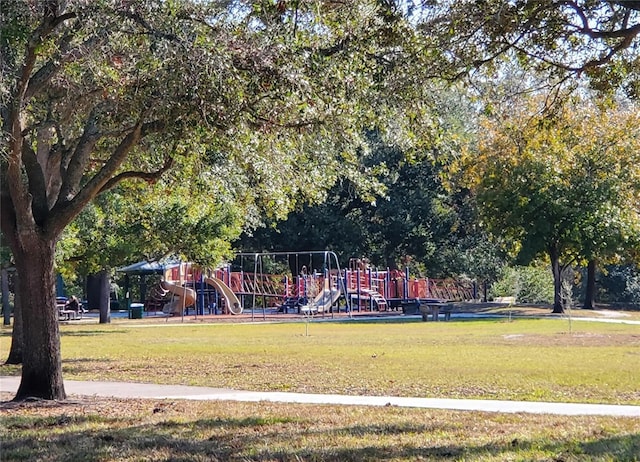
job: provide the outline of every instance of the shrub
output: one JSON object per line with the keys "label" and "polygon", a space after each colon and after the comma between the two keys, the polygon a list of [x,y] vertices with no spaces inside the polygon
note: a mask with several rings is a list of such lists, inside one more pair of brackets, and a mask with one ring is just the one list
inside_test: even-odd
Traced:
{"label": "shrub", "polygon": [[537,265],[526,266],[504,267],[498,279],[491,288],[491,297],[515,296],[518,302],[531,303],[552,303],[553,299],[553,278],[550,270],[547,266]]}
{"label": "shrub", "polygon": [[607,267],[605,271],[598,275],[598,281],[599,291],[598,296],[600,301],[611,303],[625,303],[640,306],[640,269],[634,266],[622,266],[616,265]]}

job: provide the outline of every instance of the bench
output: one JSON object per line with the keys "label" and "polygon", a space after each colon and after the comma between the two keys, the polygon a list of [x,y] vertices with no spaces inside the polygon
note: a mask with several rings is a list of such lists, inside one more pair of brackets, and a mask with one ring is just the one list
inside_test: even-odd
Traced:
{"label": "bench", "polygon": [[449,321],[451,317],[451,313],[454,305],[445,301],[429,301],[427,302],[420,302],[420,312],[422,316],[423,321],[428,321],[430,315],[434,322],[439,321],[439,316],[441,312],[444,314],[444,320]]}

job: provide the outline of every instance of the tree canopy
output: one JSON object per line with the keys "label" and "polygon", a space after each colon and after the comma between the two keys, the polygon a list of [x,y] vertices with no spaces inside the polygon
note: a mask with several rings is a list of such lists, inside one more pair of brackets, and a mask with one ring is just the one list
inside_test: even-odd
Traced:
{"label": "tree canopy", "polygon": [[544,73],[553,80],[586,75],[594,87],[603,90],[622,88],[631,96],[638,96],[640,88],[640,59],[638,52],[640,29],[640,1],[544,0],[520,0],[514,1],[488,0],[479,2],[470,0],[441,2],[421,2],[422,6],[415,13],[424,34],[442,54],[441,74],[454,78],[483,66],[491,66],[505,57],[517,58],[520,63],[533,71]]}
{"label": "tree canopy", "polygon": [[639,119],[637,107],[600,108],[581,98],[549,112],[539,98],[532,98],[525,104],[513,107],[511,112],[485,121],[477,154],[468,157],[467,181],[472,181],[484,222],[489,228],[512,243],[512,250],[525,265],[540,254],[547,254],[553,266],[556,287],[554,310],[561,311],[560,289],[562,266],[599,258],[610,258],[636,247],[640,233],[640,218],[636,205],[640,199]]}
{"label": "tree canopy", "polygon": [[[215,183],[238,202],[246,220],[260,222],[264,213],[282,217],[298,203],[320,200],[340,175],[360,186],[370,188],[354,155],[365,130],[379,118],[394,114],[398,134],[420,118],[419,98],[412,98],[403,81],[384,78],[401,56],[395,47],[404,27],[390,4],[368,0],[344,4],[327,1],[279,2],[268,1],[163,2],[129,1],[45,1],[7,0],[2,4],[0,111],[2,134],[1,229],[16,261],[23,303],[25,351],[19,397],[63,398],[57,319],[55,311],[53,264],[56,244],[64,229],[98,196],[132,180],[154,183],[178,164],[190,164],[194,175]],[[214,201],[215,197],[198,196],[200,201]]]}

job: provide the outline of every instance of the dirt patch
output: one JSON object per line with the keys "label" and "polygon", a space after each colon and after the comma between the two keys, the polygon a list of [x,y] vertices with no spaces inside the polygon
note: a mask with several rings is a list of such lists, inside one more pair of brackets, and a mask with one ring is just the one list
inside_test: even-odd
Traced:
{"label": "dirt patch", "polygon": [[561,332],[550,335],[528,334],[510,334],[501,336],[505,343],[516,343],[520,345],[524,345],[567,346],[603,347],[610,346],[621,346],[640,347],[640,334],[606,334],[586,332]]}
{"label": "dirt patch", "polygon": [[630,317],[630,314],[623,312],[607,310],[595,310],[594,313],[596,313],[606,318],[613,318]]}

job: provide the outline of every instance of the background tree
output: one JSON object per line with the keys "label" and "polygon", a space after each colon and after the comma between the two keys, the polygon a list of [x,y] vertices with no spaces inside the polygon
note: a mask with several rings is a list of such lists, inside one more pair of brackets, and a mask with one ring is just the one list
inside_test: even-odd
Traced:
{"label": "background tree", "polygon": [[[388,4],[365,0],[343,4],[319,0],[306,2],[238,1],[231,2],[47,1],[8,0],[3,2],[0,38],[2,79],[0,89],[0,116],[2,121],[1,230],[16,260],[24,326],[24,353],[21,384],[15,399],[33,396],[48,399],[64,399],[54,282],[54,259],[56,244],[65,228],[99,195],[131,180],[155,181],[181,159],[210,154],[216,161],[203,163],[209,175],[223,175],[237,189],[242,178],[251,178],[243,187],[247,217],[254,220],[266,207],[274,216],[287,214],[291,196],[310,201],[324,198],[324,190],[340,176],[351,177],[355,184],[361,183],[354,155],[363,131],[374,119],[391,114],[402,121],[400,83],[382,78],[399,57],[394,43],[403,31]],[[419,107],[410,111],[413,118],[419,117]],[[303,182],[298,173],[301,168],[306,174]],[[394,98],[382,99],[382,90]],[[318,187],[304,188],[310,182]]]}
{"label": "background tree", "polygon": [[422,131],[425,139],[421,150],[405,150],[402,145],[391,145],[382,140],[375,131],[368,134],[369,149],[361,153],[361,161],[371,172],[375,172],[384,189],[377,196],[364,198],[355,194],[353,184],[343,182],[333,187],[322,204],[307,206],[289,215],[286,220],[244,235],[238,244],[246,251],[276,250],[281,251],[300,251],[318,249],[332,249],[346,263],[351,258],[365,257],[376,267],[403,268],[408,265],[414,273],[436,277],[463,275],[484,280],[495,278],[502,263],[498,250],[477,226],[477,215],[472,196],[468,190],[454,190],[448,186],[454,171],[442,167],[454,161],[461,146],[475,136],[475,120],[471,103],[464,93],[428,85],[430,92],[421,100],[429,109],[432,123],[429,131]]}
{"label": "background tree", "polygon": [[[9,248],[4,245],[0,234],[0,264],[3,317],[3,325],[7,326],[11,324],[11,318],[13,318],[12,334],[12,340],[5,364],[20,364],[22,360],[23,341],[22,318],[20,306],[20,299],[19,295],[15,289],[17,276],[15,270],[15,265]],[[13,337],[14,332],[16,337]]]}
{"label": "background tree", "polygon": [[582,100],[557,108],[551,113],[530,103],[542,101],[535,98],[502,120],[487,120],[482,141],[478,147],[478,157],[471,157],[467,173],[473,180],[484,222],[494,233],[501,233],[512,242],[512,250],[524,264],[543,253],[549,257],[554,278],[554,312],[562,312],[561,288],[563,268],[582,259],[610,258],[634,246],[640,221],[634,206],[638,199],[638,114],[635,108],[598,108]]}
{"label": "background tree", "polygon": [[[475,210],[471,199],[462,194],[449,195],[441,182],[438,166],[427,156],[407,162],[405,154],[397,148],[378,146],[375,157],[379,163],[383,159],[387,172],[381,179],[386,191],[374,201],[363,200],[355,194],[352,185],[345,183],[333,186],[323,204],[311,205],[290,214],[287,219],[245,234],[236,244],[244,251],[298,251],[332,249],[345,264],[351,258],[366,258],[377,268],[402,269],[407,266],[416,274],[433,277],[450,277],[462,274],[484,278],[486,273],[479,263],[490,265],[497,263],[489,256],[488,246],[481,250],[483,243],[482,234],[475,232]],[[477,258],[482,251],[482,258]]]}
{"label": "background tree", "polygon": [[[241,212],[237,211],[229,191],[223,191],[223,183],[214,179],[204,182],[201,177],[187,169],[176,169],[152,186],[139,184],[121,185],[100,196],[85,208],[65,230],[57,249],[57,267],[67,282],[89,275],[99,283],[95,285],[109,287],[113,268],[144,259],[154,260],[171,255],[181,257],[187,261],[213,266],[230,253],[230,241],[238,236],[241,228]],[[102,322],[107,322],[110,290],[95,294],[87,294],[91,309],[100,308]],[[201,197],[217,197],[216,201],[200,200]],[[107,280],[99,284],[101,277]]]}

